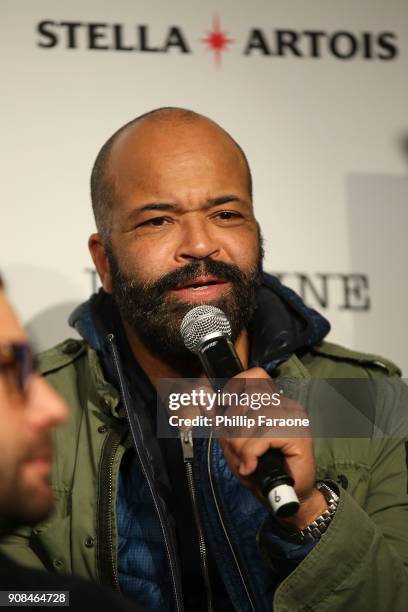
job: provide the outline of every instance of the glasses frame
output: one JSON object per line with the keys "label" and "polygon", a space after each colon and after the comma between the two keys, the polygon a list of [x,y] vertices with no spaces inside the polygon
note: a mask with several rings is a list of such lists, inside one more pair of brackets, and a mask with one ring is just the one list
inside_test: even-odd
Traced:
{"label": "glasses frame", "polygon": [[5,343],[0,342],[0,377],[3,371],[9,371],[14,367],[15,370],[16,389],[23,395],[27,394],[28,387],[32,376],[36,370],[36,361],[30,344],[27,340],[23,342],[17,342]]}

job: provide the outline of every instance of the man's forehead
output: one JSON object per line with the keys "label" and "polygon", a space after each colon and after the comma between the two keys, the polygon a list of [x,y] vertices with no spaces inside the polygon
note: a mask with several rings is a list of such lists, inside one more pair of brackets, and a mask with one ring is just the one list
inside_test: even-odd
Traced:
{"label": "man's forehead", "polygon": [[4,343],[26,340],[26,334],[20,324],[15,313],[10,304],[3,290],[0,289],[0,342],[6,342]]}
{"label": "man's forehead", "polygon": [[161,164],[168,164],[179,155],[184,154],[199,158],[208,155],[218,156],[221,161],[228,159],[240,166],[245,166],[242,154],[230,136],[215,123],[204,117],[199,116],[189,120],[170,120],[150,119],[135,124],[124,130],[117,138],[111,150],[108,167],[112,175],[117,175],[130,169],[132,165],[138,164],[140,168],[155,161]]}

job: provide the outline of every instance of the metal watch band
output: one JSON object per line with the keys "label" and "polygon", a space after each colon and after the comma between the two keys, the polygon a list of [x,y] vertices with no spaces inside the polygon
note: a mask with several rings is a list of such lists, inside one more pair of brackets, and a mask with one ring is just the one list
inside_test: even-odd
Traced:
{"label": "metal watch band", "polygon": [[289,535],[291,542],[302,544],[313,542],[320,540],[321,536],[325,533],[333,518],[337,508],[339,500],[339,496],[323,481],[316,481],[316,488],[321,491],[328,504],[328,509],[319,516],[311,523],[299,532]]}

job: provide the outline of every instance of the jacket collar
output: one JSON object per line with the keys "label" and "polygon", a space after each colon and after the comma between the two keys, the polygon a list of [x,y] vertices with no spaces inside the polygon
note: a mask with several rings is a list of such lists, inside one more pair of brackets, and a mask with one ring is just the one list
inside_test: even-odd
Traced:
{"label": "jacket collar", "polygon": [[251,337],[251,367],[259,366],[271,373],[278,364],[287,360],[292,354],[301,354],[320,342],[330,332],[330,323],[316,311],[306,305],[300,297],[291,289],[281,284],[277,278],[268,274],[264,274],[263,281],[258,293],[258,306],[254,316]]}

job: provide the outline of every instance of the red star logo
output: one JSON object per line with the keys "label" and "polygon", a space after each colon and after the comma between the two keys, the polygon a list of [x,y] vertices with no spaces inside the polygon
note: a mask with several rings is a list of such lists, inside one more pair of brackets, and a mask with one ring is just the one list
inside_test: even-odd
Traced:
{"label": "red star logo", "polygon": [[213,20],[213,27],[212,31],[208,32],[207,37],[200,40],[208,45],[208,50],[214,51],[215,56],[215,63],[219,66],[221,62],[221,51],[228,50],[227,47],[228,45],[236,41],[227,37],[227,33],[220,30],[219,18],[216,15]]}

